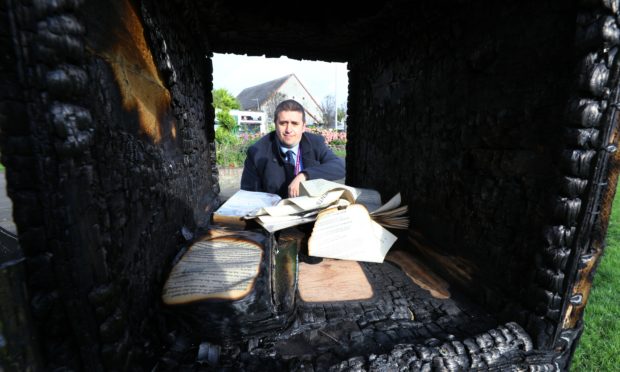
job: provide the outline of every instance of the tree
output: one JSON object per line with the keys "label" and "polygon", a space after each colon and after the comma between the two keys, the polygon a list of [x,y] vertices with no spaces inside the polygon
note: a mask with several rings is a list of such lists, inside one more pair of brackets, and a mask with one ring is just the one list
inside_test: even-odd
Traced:
{"label": "tree", "polygon": [[321,104],[321,108],[323,113],[322,120],[324,125],[329,128],[335,128],[336,103],[335,97],[331,95],[327,95],[323,100]]}
{"label": "tree", "polygon": [[225,88],[215,89],[212,93],[213,99],[213,107],[217,109],[226,110],[226,111],[234,109],[240,109],[241,107],[240,102]]}
{"label": "tree", "polygon": [[218,126],[215,132],[215,139],[218,144],[236,144],[238,141],[237,135],[238,129],[238,125],[235,119],[229,112],[229,110],[219,110],[218,108],[216,115],[216,122]]}
{"label": "tree", "polygon": [[342,105],[338,108],[337,115],[337,120],[340,124],[341,123],[345,124],[345,129],[346,127],[346,104],[340,104]]}
{"label": "tree", "polygon": [[241,106],[238,100],[224,88],[214,90],[212,93],[213,99],[213,105],[216,111],[216,120],[218,127],[216,130],[216,142],[221,144],[226,143],[233,143],[237,140],[236,135],[238,128],[238,124],[235,119],[230,113],[230,110],[235,109],[239,109]]}
{"label": "tree", "polygon": [[238,124],[234,117],[230,114],[228,110],[221,110],[216,113],[216,119],[219,126],[220,127],[232,133],[236,131]]}

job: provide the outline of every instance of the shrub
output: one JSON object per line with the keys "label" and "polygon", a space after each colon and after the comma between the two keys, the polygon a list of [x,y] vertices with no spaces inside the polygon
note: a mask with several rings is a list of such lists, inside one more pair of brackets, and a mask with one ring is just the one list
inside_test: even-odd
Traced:
{"label": "shrub", "polygon": [[234,134],[223,127],[218,127],[215,132],[215,139],[217,144],[223,144],[232,145],[237,144],[240,142],[238,137]]}
{"label": "shrub", "polygon": [[216,132],[216,144],[217,166],[236,167],[242,166],[246,158],[247,149],[259,139],[263,136],[259,133],[253,134],[244,133],[238,136],[237,136],[222,129],[220,136],[225,137],[218,141],[218,129]]}
{"label": "shrub", "polygon": [[227,167],[238,167],[242,166],[245,160],[246,156],[245,150],[248,148],[238,144],[216,144],[217,161],[217,165]]}
{"label": "shrub", "polygon": [[[247,149],[264,135],[263,133],[257,133],[253,134],[247,133],[236,135],[219,126],[215,134],[216,141],[217,163],[218,166],[237,167],[243,166],[246,158]],[[338,156],[343,157],[346,155],[346,150],[343,148],[346,144],[346,132],[339,132],[331,130],[320,130],[313,128],[309,128],[308,131],[321,135],[325,138],[325,142]]]}
{"label": "shrub", "polygon": [[310,132],[324,136],[325,142],[328,146],[337,145],[346,145],[347,138],[346,132],[341,132],[330,129],[320,129],[313,127],[308,129]]}
{"label": "shrub", "polygon": [[224,110],[216,112],[216,119],[219,125],[218,129],[222,128],[232,133],[236,133],[238,130],[238,126],[235,118],[230,114],[228,110]]}

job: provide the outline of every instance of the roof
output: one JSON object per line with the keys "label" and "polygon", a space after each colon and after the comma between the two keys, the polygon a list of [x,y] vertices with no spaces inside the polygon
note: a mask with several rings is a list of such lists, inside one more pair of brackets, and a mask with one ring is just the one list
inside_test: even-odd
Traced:
{"label": "roof", "polygon": [[283,77],[273,80],[254,86],[246,88],[240,92],[237,98],[240,103],[243,110],[256,109],[257,105],[256,99],[258,99],[258,104],[259,106],[265,103],[272,95],[276,91],[294,74],[290,74]]}

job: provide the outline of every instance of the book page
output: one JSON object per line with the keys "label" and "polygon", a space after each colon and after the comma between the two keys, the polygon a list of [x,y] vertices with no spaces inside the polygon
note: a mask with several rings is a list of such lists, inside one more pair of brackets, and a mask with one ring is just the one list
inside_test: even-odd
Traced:
{"label": "book page", "polygon": [[256,192],[243,190],[239,190],[234,194],[214,212],[215,214],[231,216],[237,216],[241,217],[251,213],[263,207],[270,206],[277,204],[282,199],[279,195],[262,192]]}
{"label": "book page", "polygon": [[300,184],[300,195],[310,196],[313,197],[317,197],[322,195],[329,191],[338,190],[343,190],[342,198],[343,197],[352,203],[357,199],[360,193],[356,188],[338,183],[330,181],[323,179],[315,179],[311,180],[303,181]]}
{"label": "book page", "polygon": [[323,209],[316,209],[302,212],[298,214],[277,216],[265,215],[257,216],[256,221],[269,232],[277,231],[286,228],[299,225],[310,222],[315,221],[319,213],[326,210],[349,206],[350,204],[347,200],[339,199],[332,204]]}
{"label": "book page", "polygon": [[[246,219],[250,219],[265,215],[278,216],[285,216],[292,215],[304,212],[304,209],[292,203],[286,202],[281,204],[270,207],[265,207],[255,211],[253,213],[246,215]],[[283,199],[281,202],[288,200],[289,199]]]}
{"label": "book page", "polygon": [[369,211],[373,211],[381,206],[381,197],[378,191],[371,189],[353,187],[322,179],[315,179],[313,180],[303,181],[300,185],[300,192],[302,195],[315,196],[321,195],[331,190],[344,190],[342,197],[346,199],[350,202],[364,205]]}
{"label": "book page", "polygon": [[379,192],[375,190],[369,189],[357,188],[359,194],[355,202],[357,204],[361,204],[365,206],[368,211],[372,212],[380,208],[381,204],[381,196]]}
{"label": "book page", "polygon": [[339,200],[342,195],[344,191],[342,190],[333,190],[325,193],[317,197],[301,196],[282,200],[277,206],[265,208],[271,215],[275,215],[270,211],[276,210],[279,206],[284,205],[294,205],[298,207],[303,211],[307,211],[324,208],[330,205]]}
{"label": "book page", "polygon": [[313,231],[308,243],[309,254],[313,256],[373,262],[383,262],[384,257],[395,241],[396,237],[371,219],[365,207],[355,204],[341,210],[331,210],[320,213],[314,226]]}
{"label": "book page", "polygon": [[193,244],[186,253],[173,268],[163,288],[162,299],[165,304],[171,305],[180,304],[209,299],[221,299],[236,300],[248,295],[259,272],[259,268],[263,253],[262,247],[254,242],[237,238],[222,237],[198,242]]}
{"label": "book page", "polygon": [[387,211],[397,208],[401,203],[401,196],[399,192],[395,196],[390,199],[387,203],[380,207],[376,209],[371,211],[371,215],[376,215],[381,213]]}
{"label": "book page", "polygon": [[301,216],[275,216],[266,215],[257,217],[257,222],[266,230],[271,233],[286,228],[299,225],[310,222],[316,220],[316,215],[307,217]]}
{"label": "book page", "polygon": [[283,199],[276,206],[262,208],[253,215],[247,217],[250,218],[263,215],[278,216],[287,216],[325,208],[337,202],[340,198],[344,191],[342,190],[333,190],[325,193],[318,197],[300,196],[299,197]]}

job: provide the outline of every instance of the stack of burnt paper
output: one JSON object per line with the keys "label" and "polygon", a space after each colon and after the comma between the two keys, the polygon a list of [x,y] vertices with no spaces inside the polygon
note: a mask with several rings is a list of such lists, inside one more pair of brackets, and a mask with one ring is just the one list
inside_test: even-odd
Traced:
{"label": "stack of burnt paper", "polygon": [[315,222],[308,244],[309,254],[313,256],[375,262],[382,262],[385,255],[397,238],[385,228],[404,229],[408,228],[407,206],[401,206],[401,196],[397,194],[382,206],[380,194],[375,190],[353,187],[321,179],[302,181],[300,188],[300,197],[281,199],[277,195],[259,192],[252,192],[241,190],[235,194],[214,213],[214,222],[230,220],[254,220],[267,231],[271,233],[290,227]]}
{"label": "stack of burnt paper", "polygon": [[[282,199],[276,195],[259,192],[238,191],[213,214],[213,221],[225,226],[218,228],[214,226],[205,235],[197,237],[174,261],[162,291],[162,302],[175,312],[181,324],[189,332],[211,339],[260,336],[266,332],[284,328],[291,320],[294,313],[298,279],[298,254],[307,247],[308,254],[313,256],[358,261],[381,262],[397,238],[385,228],[408,228],[407,206],[402,206],[399,193],[382,206],[380,193],[373,190],[356,188],[323,180],[314,180],[301,183],[301,197]],[[293,227],[308,223],[313,224],[310,236]],[[256,221],[256,229],[247,229],[246,221]]]}

